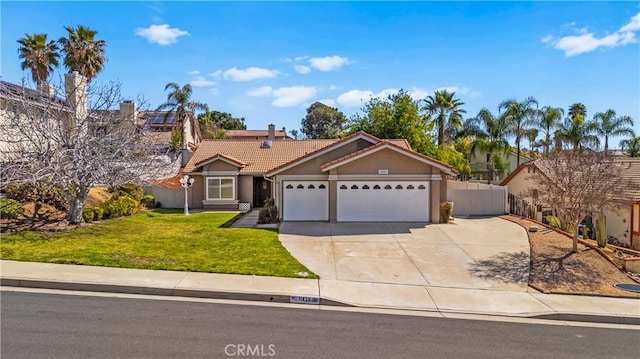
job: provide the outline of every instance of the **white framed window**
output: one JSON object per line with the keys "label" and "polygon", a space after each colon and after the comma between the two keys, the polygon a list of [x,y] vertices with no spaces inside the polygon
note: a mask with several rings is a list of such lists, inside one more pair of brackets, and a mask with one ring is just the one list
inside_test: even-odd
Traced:
{"label": "white framed window", "polygon": [[206,200],[231,200],[235,199],[235,177],[207,177],[206,180]]}

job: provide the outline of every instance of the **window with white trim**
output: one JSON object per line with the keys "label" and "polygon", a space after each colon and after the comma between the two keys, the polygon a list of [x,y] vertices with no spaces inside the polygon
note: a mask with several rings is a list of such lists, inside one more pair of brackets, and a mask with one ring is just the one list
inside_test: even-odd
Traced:
{"label": "window with white trim", "polygon": [[206,196],[207,200],[230,200],[235,199],[235,179],[232,177],[208,177],[206,180],[207,185],[206,188]]}

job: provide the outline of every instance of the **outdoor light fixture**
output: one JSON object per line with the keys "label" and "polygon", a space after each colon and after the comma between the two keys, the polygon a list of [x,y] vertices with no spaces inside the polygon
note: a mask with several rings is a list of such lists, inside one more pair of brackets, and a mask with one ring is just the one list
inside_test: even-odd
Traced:
{"label": "outdoor light fixture", "polygon": [[193,184],[195,180],[191,177],[188,175],[184,175],[179,181],[181,185],[184,189],[184,216],[189,215],[188,206],[188,190]]}

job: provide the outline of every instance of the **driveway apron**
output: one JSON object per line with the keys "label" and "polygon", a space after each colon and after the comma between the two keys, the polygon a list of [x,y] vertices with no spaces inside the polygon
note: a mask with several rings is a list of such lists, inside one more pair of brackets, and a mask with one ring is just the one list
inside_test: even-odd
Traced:
{"label": "driveway apron", "polygon": [[451,224],[400,223],[346,223],[286,222],[281,225],[279,238],[281,242],[293,256],[323,279],[354,282],[437,287],[501,290],[526,292],[529,273],[529,246],[526,231],[516,224],[497,218],[457,219]]}

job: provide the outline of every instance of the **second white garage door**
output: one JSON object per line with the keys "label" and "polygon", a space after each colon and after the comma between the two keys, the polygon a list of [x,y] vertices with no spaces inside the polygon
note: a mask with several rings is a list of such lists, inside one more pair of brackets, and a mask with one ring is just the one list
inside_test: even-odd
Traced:
{"label": "second white garage door", "polygon": [[337,221],[362,221],[371,222],[375,221],[404,222],[429,222],[430,195],[429,182],[423,181],[406,182],[338,181],[337,199]]}
{"label": "second white garage door", "polygon": [[328,197],[328,181],[284,181],[283,186],[283,219],[286,221],[327,221],[329,216]]}

